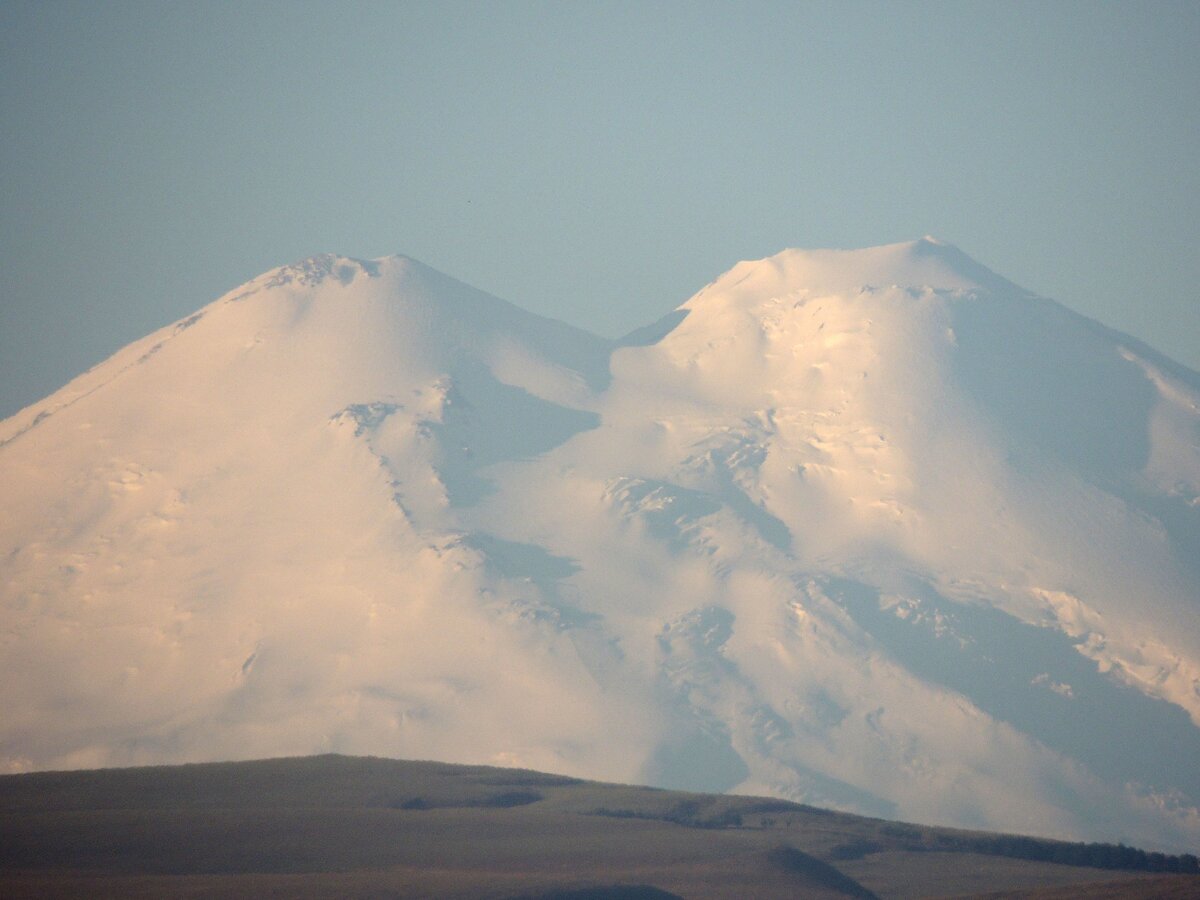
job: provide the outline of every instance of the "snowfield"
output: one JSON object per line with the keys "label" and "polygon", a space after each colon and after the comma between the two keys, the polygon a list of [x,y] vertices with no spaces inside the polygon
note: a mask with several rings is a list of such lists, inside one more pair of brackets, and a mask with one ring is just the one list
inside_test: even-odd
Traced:
{"label": "snowfield", "polygon": [[931,239],[858,251],[792,251],[736,266],[658,322],[615,343],[525,312],[400,256],[367,261],[324,255],[266,273],[178,323],[140,340],[0,426],[0,766],[6,772],[336,752],[515,766],[675,788],[764,793],[876,816],[1196,851],[1200,827],[1200,376],[1133,340],[1011,284],[950,246]]}

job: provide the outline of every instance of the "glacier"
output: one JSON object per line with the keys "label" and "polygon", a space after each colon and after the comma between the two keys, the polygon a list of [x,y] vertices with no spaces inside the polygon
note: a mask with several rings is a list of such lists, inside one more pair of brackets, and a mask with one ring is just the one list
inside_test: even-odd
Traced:
{"label": "glacier", "polygon": [[1200,824],[1200,376],[1136,341],[1010,283],[947,243],[927,239],[860,250],[793,250],[735,266],[657,322],[614,342],[529,313],[401,256],[364,261],[326,254],[271,271],[136,343],[0,425],[0,770],[21,771],[337,752],[506,765],[675,788],[765,794],[888,818],[1195,851]]}

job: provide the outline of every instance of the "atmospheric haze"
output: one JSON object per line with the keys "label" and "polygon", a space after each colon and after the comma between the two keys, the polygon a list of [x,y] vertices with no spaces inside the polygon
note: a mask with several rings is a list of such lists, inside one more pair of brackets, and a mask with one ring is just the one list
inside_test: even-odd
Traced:
{"label": "atmospheric haze", "polygon": [[768,794],[882,817],[1194,850],[1200,835],[1200,376],[1144,345],[1010,283],[949,245],[928,239],[862,250],[791,251],[735,266],[662,320],[614,342],[524,311],[401,256],[362,260],[325,255],[273,270],[125,349],[0,425],[3,653],[0,657],[0,763],[7,772],[335,752],[521,766],[580,776],[689,789]]}

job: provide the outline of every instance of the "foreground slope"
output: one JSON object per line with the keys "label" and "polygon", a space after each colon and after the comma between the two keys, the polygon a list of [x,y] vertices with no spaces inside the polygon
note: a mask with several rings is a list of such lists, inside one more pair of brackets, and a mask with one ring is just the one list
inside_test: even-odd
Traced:
{"label": "foreground slope", "polygon": [[0,427],[4,636],[0,749],[10,769],[162,762],[334,751],[509,764],[687,789],[762,793],[888,817],[1189,849],[1200,843],[1200,627],[1200,378],[1141,345],[1014,286],[949,246],[928,240],[858,251],[793,251],[735,267],[667,317],[615,346],[513,308],[402,258],[364,262],[326,256],[267,274],[171,328],[143,340]]}
{"label": "foreground slope", "polygon": [[1104,886],[1122,897],[1186,897],[1200,878],[1195,857],[1162,857],[1123,847],[1053,843],[1012,836],[935,829],[851,816],[765,798],[689,794],[584,781],[524,770],[326,756],[250,762],[0,777],[0,890],[6,897],[66,894],[101,896],[230,895],[565,898],[575,895],[647,900],[665,897],[914,897],[1069,886],[1079,893]]}

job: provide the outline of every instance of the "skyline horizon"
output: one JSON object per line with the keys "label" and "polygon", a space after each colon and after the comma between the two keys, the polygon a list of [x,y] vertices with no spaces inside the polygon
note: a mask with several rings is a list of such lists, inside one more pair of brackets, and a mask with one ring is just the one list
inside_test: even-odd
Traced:
{"label": "skyline horizon", "polygon": [[0,214],[0,415],[12,415],[129,343],[267,269],[323,251],[368,258],[397,251],[525,308],[612,337],[671,309],[738,260],[762,258],[789,247],[870,247],[935,233],[1029,290],[1142,341],[1192,369],[1200,368],[1200,216],[1200,107],[1188,101],[1200,92],[1200,6],[1177,1],[1141,7],[1081,2],[893,6],[879,2],[700,2],[683,8],[593,0],[568,5],[526,0],[499,7],[306,0],[246,5],[8,1],[0,6],[0,160],[6,177]]}

